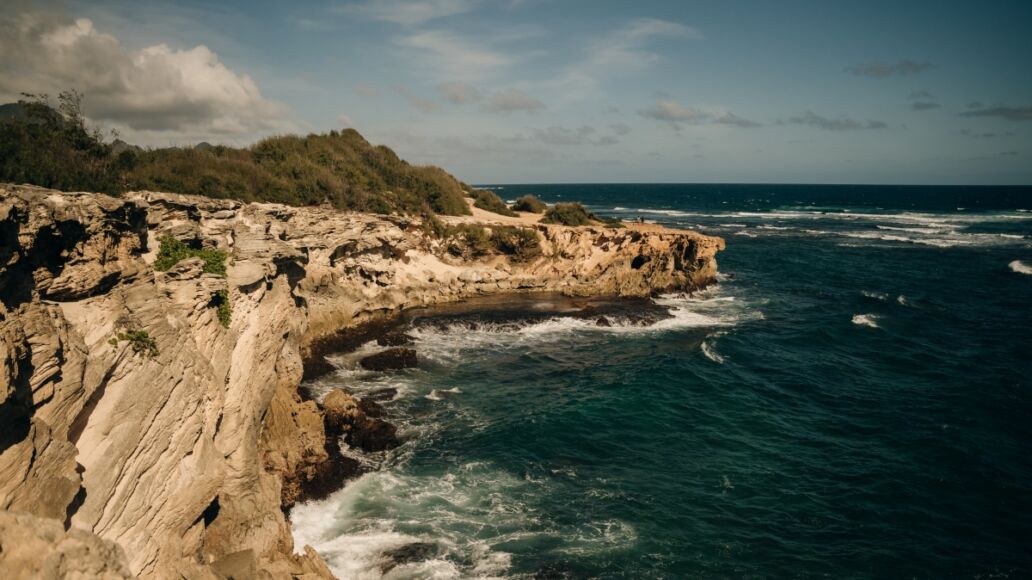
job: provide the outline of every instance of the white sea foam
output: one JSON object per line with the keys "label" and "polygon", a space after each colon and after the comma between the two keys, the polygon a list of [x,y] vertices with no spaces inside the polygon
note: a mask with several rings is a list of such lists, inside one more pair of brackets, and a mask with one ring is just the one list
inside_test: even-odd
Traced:
{"label": "white sea foam", "polygon": [[1032,275],[1032,267],[1018,260],[1015,260],[1009,263],[1009,267],[1013,272],[1028,275]]}
{"label": "white sea foam", "polygon": [[428,394],[424,397],[430,400],[438,401],[443,399],[450,395],[458,394],[462,392],[459,387],[454,387],[450,389],[434,389]]}
{"label": "white sea foam", "polygon": [[720,354],[716,352],[715,348],[710,345],[708,339],[703,341],[700,345],[701,352],[711,361],[720,364],[724,364],[724,358]]}
{"label": "white sea foam", "polygon": [[897,303],[903,306],[909,306],[910,302],[908,300],[904,295],[900,294],[896,299]]}
{"label": "white sea foam", "polygon": [[867,297],[883,301],[888,301],[889,295],[885,293],[873,291],[863,290],[862,294]]}
{"label": "white sea foam", "polygon": [[866,326],[872,328],[879,328],[877,321],[877,316],[870,314],[857,314],[852,317],[852,323],[857,325]]}

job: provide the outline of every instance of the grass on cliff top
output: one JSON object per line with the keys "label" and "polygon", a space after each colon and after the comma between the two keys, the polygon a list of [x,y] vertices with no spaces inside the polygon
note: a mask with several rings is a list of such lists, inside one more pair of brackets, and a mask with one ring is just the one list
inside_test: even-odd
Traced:
{"label": "grass on cliff top", "polygon": [[385,146],[372,146],[354,129],[302,136],[287,135],[268,138],[246,148],[218,146],[150,149],[146,150],[119,142],[117,146],[105,142],[103,134],[88,127],[82,112],[83,95],[71,90],[61,94],[55,106],[45,95],[28,95],[13,106],[17,113],[0,117],[0,182],[26,183],[69,191],[96,191],[112,194],[141,189],[254,201],[267,201],[298,205],[331,204],[339,209],[381,213],[417,214],[426,209],[448,215],[469,215],[463,192],[470,188],[439,167],[410,165]]}
{"label": "grass on cliff top", "polygon": [[171,236],[165,236],[160,239],[160,248],[153,267],[159,271],[167,271],[181,261],[189,258],[198,257],[202,259],[204,263],[202,270],[206,273],[215,274],[222,277],[226,277],[226,265],[227,253],[222,251],[209,248],[202,248],[198,249],[192,248],[183,242]]}
{"label": "grass on cliff top", "polygon": [[509,255],[514,262],[526,262],[541,255],[542,251],[538,234],[532,229],[513,226],[492,225],[489,229],[479,224],[466,224],[446,225],[433,217],[429,224],[424,226],[428,234],[447,241],[447,251],[453,255],[473,258],[493,254]]}

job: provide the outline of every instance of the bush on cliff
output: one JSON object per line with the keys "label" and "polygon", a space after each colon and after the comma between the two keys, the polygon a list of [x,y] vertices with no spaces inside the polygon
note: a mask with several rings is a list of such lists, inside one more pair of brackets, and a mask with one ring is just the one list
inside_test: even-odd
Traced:
{"label": "bush on cliff", "polygon": [[511,208],[512,210],[520,212],[538,213],[542,213],[546,210],[548,206],[534,195],[529,194],[518,198]]}
{"label": "bush on cliff", "polygon": [[170,269],[176,264],[185,259],[195,257],[200,257],[204,261],[203,272],[226,277],[226,263],[227,253],[209,248],[202,248],[198,249],[192,248],[183,242],[171,236],[165,236],[160,239],[160,248],[153,267],[159,271],[166,271]]}
{"label": "bush on cliff", "polygon": [[82,95],[73,91],[60,94],[56,107],[44,96],[29,95],[17,104],[0,106],[0,182],[27,183],[64,190],[95,191],[114,194],[131,189],[146,189],[254,201],[269,201],[297,205],[328,203],[340,209],[381,213],[418,214],[425,205],[441,215],[469,215],[462,183],[439,167],[410,165],[385,146],[373,146],[352,129],[316,135],[271,137],[246,148],[215,146],[143,150],[121,143],[116,147],[105,143],[100,132],[87,126],[82,110]]}
{"label": "bush on cliff", "polygon": [[82,95],[73,90],[60,93],[56,106],[52,104],[47,95],[27,95],[16,104],[5,105],[0,121],[0,182],[27,183],[54,189],[100,191],[117,193],[125,189],[119,175],[127,163],[127,157],[114,153],[109,145],[105,144],[99,130],[87,126],[82,110]]}
{"label": "bush on cliff", "polygon": [[469,195],[475,199],[474,206],[478,208],[498,214],[512,217],[516,215],[494,192],[487,190],[472,190]]}
{"label": "bush on cliff", "polygon": [[445,237],[449,240],[448,251],[455,255],[467,257],[479,257],[493,252],[495,247],[491,237],[483,226],[476,224],[458,224],[453,226],[448,226]]}
{"label": "bush on cliff", "polygon": [[589,212],[584,206],[579,203],[557,203],[545,211],[544,217],[541,219],[541,223],[556,224],[560,224],[570,226],[577,226],[588,225],[597,219],[594,215]]}
{"label": "bush on cliff", "polygon": [[117,346],[120,341],[128,341],[134,353],[143,354],[151,358],[158,356],[159,352],[155,339],[149,336],[148,332],[144,330],[128,330],[119,333],[108,342],[113,346]]}
{"label": "bush on cliff", "polygon": [[217,317],[221,325],[225,328],[229,328],[232,316],[232,305],[230,299],[229,294],[227,289],[220,289],[213,295],[209,305],[216,308]]}
{"label": "bush on cliff", "polygon": [[492,226],[491,240],[496,249],[500,252],[512,256],[512,260],[523,262],[528,261],[541,255],[541,247],[537,232],[531,229],[508,226]]}

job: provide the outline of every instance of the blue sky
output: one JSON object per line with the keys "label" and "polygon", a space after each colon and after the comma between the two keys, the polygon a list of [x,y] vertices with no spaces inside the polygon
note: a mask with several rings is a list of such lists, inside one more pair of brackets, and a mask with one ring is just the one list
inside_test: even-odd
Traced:
{"label": "blue sky", "polygon": [[286,132],[320,132],[349,125],[413,162],[438,164],[470,182],[806,182],[829,183],[1032,183],[1032,2],[647,1],[615,2],[568,0],[339,0],[335,2],[190,2],[158,3],[100,0],[57,4],[16,2],[0,19],[0,97],[9,99],[21,90],[52,91],[74,85],[86,93],[88,115],[103,126],[118,129],[124,139],[153,146],[204,140],[242,145],[264,135]]}

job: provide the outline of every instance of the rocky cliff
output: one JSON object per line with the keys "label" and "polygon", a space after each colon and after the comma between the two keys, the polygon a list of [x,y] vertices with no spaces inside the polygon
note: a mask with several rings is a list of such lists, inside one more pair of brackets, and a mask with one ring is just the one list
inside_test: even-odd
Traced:
{"label": "rocky cliff", "polygon": [[[557,291],[569,294],[643,296],[661,290],[691,289],[708,283],[716,274],[715,256],[724,241],[690,232],[533,225],[541,255],[519,259],[495,253],[470,258],[416,219],[142,192],[119,197],[0,185],[0,474],[0,553],[2,577],[124,576],[206,578],[236,577],[311,578],[332,576],[320,557],[309,548],[296,555],[283,506],[291,502],[297,482],[312,476],[327,459],[322,413],[312,401],[303,401],[298,392],[306,349],[318,338],[404,309],[499,292]],[[202,258],[186,258],[163,272],[154,268],[159,238],[166,236],[229,254],[225,275],[208,273]]]}

